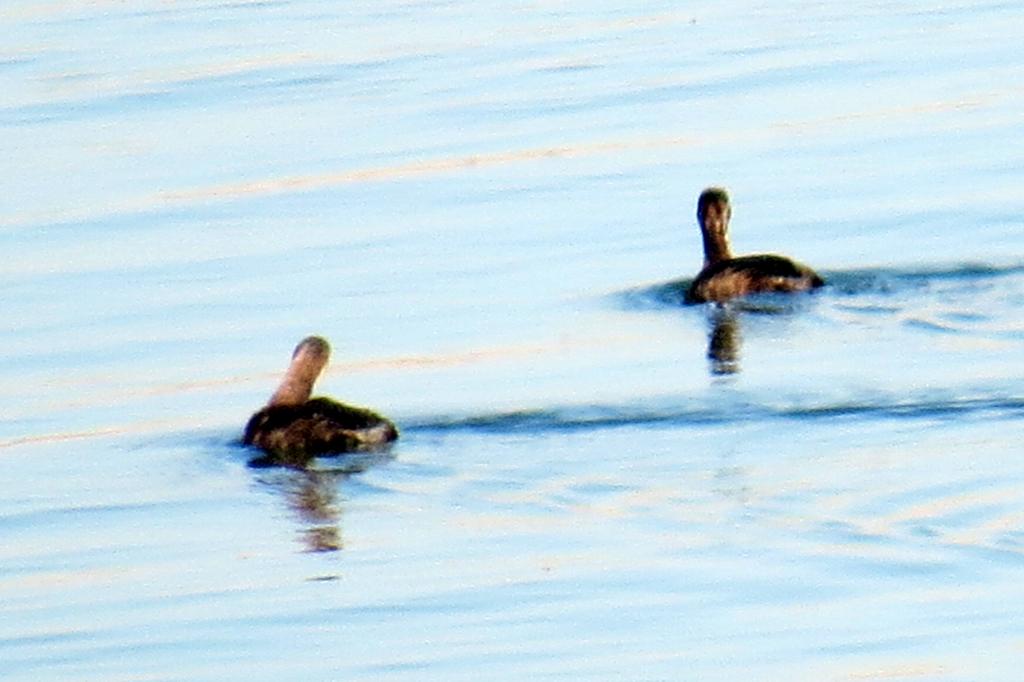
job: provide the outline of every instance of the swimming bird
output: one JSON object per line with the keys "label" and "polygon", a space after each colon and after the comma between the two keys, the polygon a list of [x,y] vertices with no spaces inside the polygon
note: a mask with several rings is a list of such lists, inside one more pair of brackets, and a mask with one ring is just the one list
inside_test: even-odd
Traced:
{"label": "swimming bird", "polygon": [[256,466],[281,465],[303,467],[314,457],[381,448],[398,437],[398,431],[391,421],[368,409],[346,405],[324,397],[310,398],[314,384],[329,360],[330,346],[324,338],[311,336],[302,340],[295,349],[287,372],[266,406],[253,415],[245,428],[243,443],[261,448],[267,455],[250,462]]}
{"label": "swimming bird", "polygon": [[730,250],[727,233],[731,214],[731,208],[727,191],[718,187],[704,189],[698,200],[697,216],[703,238],[704,266],[686,292],[686,303],[721,302],[748,294],[766,292],[796,292],[810,290],[824,285],[824,280],[809,267],[781,256],[767,254],[733,257]]}

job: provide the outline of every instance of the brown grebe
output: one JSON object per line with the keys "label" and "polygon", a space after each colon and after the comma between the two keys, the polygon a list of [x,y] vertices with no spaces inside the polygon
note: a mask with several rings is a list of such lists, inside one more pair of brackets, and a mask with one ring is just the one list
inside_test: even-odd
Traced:
{"label": "brown grebe", "polygon": [[796,292],[810,290],[824,285],[824,280],[807,266],[778,255],[758,255],[733,257],[729,248],[727,232],[731,215],[731,209],[727,192],[723,188],[712,187],[703,191],[698,199],[697,217],[702,232],[704,251],[704,266],[687,290],[686,299],[687,303],[720,302],[748,294],[766,292]]}
{"label": "brown grebe", "polygon": [[245,429],[242,443],[262,448],[267,456],[253,460],[252,464],[259,466],[305,466],[313,457],[379,448],[399,437],[395,424],[371,410],[346,405],[327,398],[310,398],[313,386],[329,359],[330,345],[323,338],[312,336],[301,341],[294,351],[290,365],[281,383],[266,406],[251,417]]}

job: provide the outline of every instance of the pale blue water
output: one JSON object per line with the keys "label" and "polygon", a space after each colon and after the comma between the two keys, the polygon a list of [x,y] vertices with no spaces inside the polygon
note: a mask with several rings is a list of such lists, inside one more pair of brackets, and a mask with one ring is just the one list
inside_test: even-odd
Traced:
{"label": "pale blue water", "polygon": [[[1024,396],[1023,65],[1018,52],[1024,12],[1013,3],[679,4],[362,2],[45,3],[32,0],[0,7],[0,151],[7,170],[0,200],[0,285],[5,323],[0,334],[0,678],[7,680],[427,680],[531,679],[712,680],[1016,680],[1024,644],[1018,606],[1024,596]],[[252,470],[236,441],[248,416],[267,399],[296,342],[311,332],[329,337],[336,352],[320,391],[391,415],[404,433],[389,454],[323,461],[314,472]],[[708,184],[726,184],[734,199],[733,244],[738,252],[780,251],[817,267],[832,283],[814,296],[760,300],[724,311],[679,305],[680,286],[700,268],[695,197]]]}

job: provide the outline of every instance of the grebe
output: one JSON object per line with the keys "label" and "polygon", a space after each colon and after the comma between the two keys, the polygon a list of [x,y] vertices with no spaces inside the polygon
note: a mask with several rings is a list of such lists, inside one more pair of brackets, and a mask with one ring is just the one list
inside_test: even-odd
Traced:
{"label": "grebe", "polygon": [[727,192],[723,188],[713,187],[704,190],[698,199],[697,216],[703,237],[704,255],[704,266],[687,290],[686,299],[687,303],[720,302],[733,298],[759,292],[796,292],[810,290],[824,285],[824,280],[807,266],[778,255],[754,255],[733,258],[727,238],[731,209]]}
{"label": "grebe", "polygon": [[262,448],[268,455],[252,461],[257,466],[283,465],[302,467],[314,457],[378,448],[397,439],[398,433],[395,424],[371,410],[347,405],[322,397],[310,399],[313,385],[330,358],[330,346],[324,338],[312,336],[301,341],[294,351],[290,365],[281,383],[266,406],[251,417],[245,429],[242,443]]}

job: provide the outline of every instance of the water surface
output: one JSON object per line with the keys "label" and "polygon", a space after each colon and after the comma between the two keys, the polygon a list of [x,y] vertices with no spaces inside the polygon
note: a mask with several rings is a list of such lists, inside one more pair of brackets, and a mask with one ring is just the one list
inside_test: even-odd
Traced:
{"label": "water surface", "polygon": [[[0,675],[6,680],[536,679],[711,680],[1015,679],[1024,639],[1017,615],[1024,558],[1022,345],[1024,286],[1019,10],[1013,3],[786,5],[729,2],[504,6],[442,2],[22,2],[0,8],[0,151],[9,166],[0,206],[1,284],[6,324],[0,331]],[[313,332],[330,338],[336,353],[320,391],[391,415],[404,433],[390,453],[321,461],[311,471],[253,470],[237,440],[247,417],[269,396],[295,342]],[[730,187],[736,252],[780,251],[815,266],[831,284],[811,297],[756,299],[724,309],[680,306],[679,293],[701,264],[694,211],[698,191],[713,183]]]}

